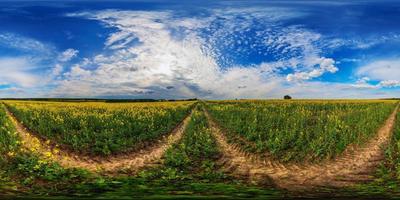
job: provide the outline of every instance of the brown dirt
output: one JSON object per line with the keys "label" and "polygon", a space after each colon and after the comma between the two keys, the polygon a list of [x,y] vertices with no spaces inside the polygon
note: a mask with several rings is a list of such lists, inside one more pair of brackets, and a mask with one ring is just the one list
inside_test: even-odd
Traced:
{"label": "brown dirt", "polygon": [[155,165],[161,163],[162,157],[167,149],[173,144],[180,140],[189,121],[191,116],[191,114],[184,118],[182,122],[178,126],[173,129],[169,135],[164,137],[152,145],[141,150],[124,154],[116,155],[112,157],[93,157],[84,155],[80,155],[68,150],[64,150],[56,145],[52,145],[50,141],[44,141],[40,138],[31,132],[18,121],[10,111],[6,109],[7,114],[9,115],[17,130],[21,138],[23,147],[28,151],[37,153],[46,159],[47,159],[57,162],[62,166],[66,168],[82,168],[93,172],[106,174],[110,175],[122,173],[134,173],[145,167]]}
{"label": "brown dirt", "polygon": [[223,154],[222,163],[223,161],[226,170],[241,177],[247,177],[251,181],[258,184],[272,184],[284,189],[296,191],[302,191],[324,187],[340,187],[351,186],[358,183],[371,181],[374,177],[370,175],[384,158],[384,149],[390,140],[394,126],[396,114],[399,106],[397,106],[385,123],[378,131],[376,136],[361,147],[353,147],[346,149],[344,153],[335,159],[323,161],[317,164],[283,164],[271,158],[266,158],[262,159],[254,155],[249,155],[248,153],[244,153],[238,145],[228,143],[224,134],[216,123],[206,111],[206,115],[209,120],[212,131]]}

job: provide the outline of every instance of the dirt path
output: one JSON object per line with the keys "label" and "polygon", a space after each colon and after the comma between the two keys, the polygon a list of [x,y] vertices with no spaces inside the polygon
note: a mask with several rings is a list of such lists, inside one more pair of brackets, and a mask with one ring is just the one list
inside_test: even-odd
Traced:
{"label": "dirt path", "polygon": [[68,150],[64,151],[55,146],[50,145],[50,142],[45,142],[40,139],[34,134],[29,132],[14,116],[6,107],[6,112],[10,117],[16,128],[22,140],[23,147],[29,151],[33,151],[46,158],[57,162],[62,166],[68,168],[82,168],[94,172],[109,174],[113,174],[121,172],[128,173],[133,173],[147,166],[159,163],[166,150],[174,143],[180,140],[189,121],[192,114],[189,114],[171,133],[160,140],[153,145],[136,152],[118,155],[107,158],[96,158],[96,159],[86,156],[78,155]]}
{"label": "dirt path", "polygon": [[270,183],[285,189],[299,191],[313,189],[320,187],[341,187],[353,185],[357,183],[369,181],[373,178],[370,174],[375,170],[377,166],[384,158],[384,148],[390,141],[397,111],[399,106],[397,106],[385,123],[379,130],[376,137],[367,142],[363,147],[348,149],[338,158],[317,164],[307,164],[303,165],[289,164],[284,165],[271,159],[263,159],[244,153],[238,146],[228,143],[224,134],[219,127],[207,112],[206,113],[208,119],[214,135],[224,155],[222,159],[226,170],[239,176],[244,176],[257,183],[262,184]]}

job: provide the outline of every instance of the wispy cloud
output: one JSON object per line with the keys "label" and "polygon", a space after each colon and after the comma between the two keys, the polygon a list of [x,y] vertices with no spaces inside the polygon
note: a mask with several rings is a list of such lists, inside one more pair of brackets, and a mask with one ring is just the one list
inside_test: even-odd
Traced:
{"label": "wispy cloud", "polygon": [[2,57],[4,58],[0,58],[0,80],[1,80],[3,84],[15,84],[24,87],[31,87],[35,85],[39,80],[39,76],[32,74],[32,69],[34,69],[34,66],[32,66],[31,61],[27,58],[23,57],[13,58],[6,58]]}
{"label": "wispy cloud", "polygon": [[400,87],[400,81],[396,80],[383,80],[385,81],[381,81],[379,84],[380,86],[385,87],[391,87],[389,88],[394,87]]}
{"label": "wispy cloud", "polygon": [[49,58],[53,56],[55,51],[55,47],[49,44],[46,44],[37,40],[27,37],[16,34],[10,33],[0,33],[0,46],[1,46],[12,49],[16,49],[23,53],[30,55],[34,54],[35,56],[40,55],[41,59]]}
{"label": "wispy cloud", "polygon": [[386,80],[396,80],[400,81],[400,59],[385,59],[383,60],[377,60],[370,63],[366,65],[359,67],[356,72],[356,75],[361,76],[366,76],[372,79],[381,81]]}
{"label": "wispy cloud", "polygon": [[[380,60],[374,61],[366,65],[359,67],[356,72],[356,76],[363,76],[355,84],[351,85],[356,88],[367,89],[393,88],[400,88],[400,61],[397,59],[390,59],[386,60]],[[371,80],[379,82],[375,84],[370,83]]]}
{"label": "wispy cloud", "polygon": [[[270,9],[268,13],[258,7],[249,9],[226,9],[211,10],[210,15],[202,18],[188,17],[178,18],[170,11],[156,12],[108,10],[96,12],[71,13],[69,17],[83,17],[102,22],[107,27],[116,29],[105,41],[106,52],[97,55],[73,66],[70,71],[64,73],[65,79],[59,82],[59,87],[54,91],[53,95],[61,95],[84,96],[90,94],[96,96],[106,96],[112,94],[124,94],[134,96],[175,97],[193,97],[197,96],[209,98],[256,98],[268,96],[272,92],[291,84],[287,79],[291,81],[298,80],[307,81],[327,73],[334,73],[338,70],[333,59],[321,56],[321,51],[315,43],[321,38],[319,34],[299,26],[281,27],[279,21],[299,16],[303,14],[280,9]],[[258,49],[260,54],[270,53],[272,55],[285,55],[270,61],[243,66],[232,61],[223,51],[230,50],[241,55],[248,50],[242,48],[252,48],[253,52]],[[293,73],[284,73],[285,69]]]}
{"label": "wispy cloud", "polygon": [[68,49],[67,49],[58,56],[58,60],[62,62],[65,62],[70,61],[70,60],[78,55],[79,51],[71,48],[70,48]]}
{"label": "wispy cloud", "polygon": [[[9,49],[18,53],[10,54],[0,55],[0,80],[4,83],[10,86],[7,90],[3,90],[3,93],[7,91],[13,93],[22,91],[25,87],[31,90],[36,87],[44,86],[51,79],[50,75],[46,74],[46,70],[50,67],[48,65],[52,63],[58,53],[56,49],[53,45],[28,37],[10,33],[0,33],[0,45],[4,49]],[[13,87],[13,90],[9,89]]]}

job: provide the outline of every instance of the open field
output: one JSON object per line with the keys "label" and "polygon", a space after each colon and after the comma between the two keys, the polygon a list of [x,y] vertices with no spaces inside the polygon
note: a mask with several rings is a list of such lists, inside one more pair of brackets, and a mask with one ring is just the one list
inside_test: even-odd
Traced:
{"label": "open field", "polygon": [[271,156],[282,161],[310,161],[320,160],[326,158],[333,158],[344,151],[349,144],[354,144],[359,145],[363,143],[373,136],[392,111],[396,105],[396,101],[307,101],[221,101],[211,102],[207,104],[207,108],[215,120],[226,130],[228,138],[233,142],[238,141],[242,141],[243,148],[251,153],[257,153]]}
{"label": "open field", "polygon": [[[331,195],[332,187],[340,189],[339,196],[353,193],[371,195],[368,191],[393,192],[400,191],[398,182],[400,161],[399,147],[400,123],[398,108],[399,101],[393,100],[300,100],[280,101],[243,100],[239,101],[206,101],[134,103],[84,103],[12,101],[3,101],[0,111],[0,155],[0,193],[6,195],[70,195],[76,197],[110,197],[123,195],[140,197],[146,195],[178,195],[232,197],[290,197],[304,191],[328,191],[319,195]],[[64,163],[78,163],[75,165],[68,165]]]}
{"label": "open field", "polygon": [[149,141],[158,139],[165,134],[171,131],[187,115],[193,106],[193,102],[151,103],[118,104],[92,103],[65,103],[43,102],[11,102],[5,102],[10,111],[29,129],[46,139],[55,141],[59,144],[66,145],[75,151],[88,154],[105,155],[127,151],[143,147],[143,143]]}

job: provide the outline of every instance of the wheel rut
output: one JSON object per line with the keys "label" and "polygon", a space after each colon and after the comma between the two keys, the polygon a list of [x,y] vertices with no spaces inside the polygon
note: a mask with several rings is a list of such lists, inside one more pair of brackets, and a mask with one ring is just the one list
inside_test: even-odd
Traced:
{"label": "wheel rut", "polygon": [[275,160],[270,157],[262,158],[244,153],[241,148],[237,145],[229,143],[224,133],[216,122],[212,118],[208,112],[204,110],[209,121],[210,126],[223,155],[221,162],[225,165],[225,170],[238,176],[246,177],[252,182],[260,184],[272,184],[280,188],[296,191],[301,191],[313,189],[330,187],[334,188],[350,186],[359,183],[371,181],[373,178],[372,173],[384,158],[384,149],[390,141],[395,122],[396,114],[399,108],[398,104],[382,127],[378,131],[375,137],[371,139],[361,147],[350,147],[344,151],[342,155],[332,160],[327,160],[317,164],[310,163],[308,164],[283,164]]}
{"label": "wheel rut", "polygon": [[38,154],[42,157],[56,162],[66,168],[82,168],[92,172],[110,175],[113,175],[123,173],[129,173],[127,174],[135,173],[146,167],[156,165],[160,163],[165,152],[171,145],[177,142],[181,139],[186,128],[190,120],[192,113],[185,117],[182,122],[175,127],[170,133],[154,143],[153,145],[146,147],[139,151],[135,151],[130,153],[116,155],[111,157],[92,157],[84,155],[79,155],[71,151],[59,147],[53,144],[49,141],[45,141],[35,134],[31,132],[21,123],[17,119],[5,106],[6,111],[9,116],[22,140],[22,145],[24,149],[30,152],[34,152]]}

